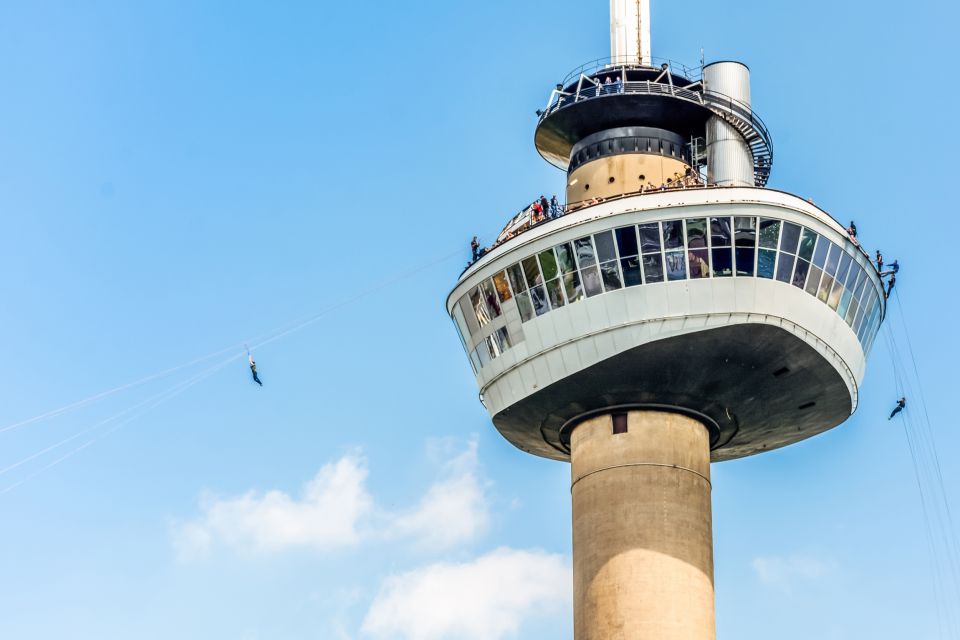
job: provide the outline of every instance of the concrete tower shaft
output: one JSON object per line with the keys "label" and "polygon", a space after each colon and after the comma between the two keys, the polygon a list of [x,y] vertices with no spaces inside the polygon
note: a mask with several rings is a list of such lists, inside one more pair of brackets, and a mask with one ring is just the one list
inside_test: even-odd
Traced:
{"label": "concrete tower shaft", "polygon": [[651,53],[650,18],[650,0],[611,0],[610,4],[611,22],[611,57],[615,63],[631,63],[650,67],[652,63]]}

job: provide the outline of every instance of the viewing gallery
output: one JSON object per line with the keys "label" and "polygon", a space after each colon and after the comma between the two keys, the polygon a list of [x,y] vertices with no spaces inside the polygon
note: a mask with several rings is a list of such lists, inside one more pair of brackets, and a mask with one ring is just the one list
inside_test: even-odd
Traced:
{"label": "viewing gallery", "polygon": [[[453,317],[475,373],[524,339],[522,324],[583,299],[631,287],[707,278],[748,277],[764,278],[802,289],[836,311],[856,335],[865,353],[869,353],[882,319],[881,293],[872,283],[867,271],[874,267],[851,241],[841,246],[812,230],[792,222],[764,217],[709,217],[652,222],[604,231],[566,242],[527,257],[487,279],[461,297],[453,309]],[[497,321],[508,312],[518,313],[520,322]]]}

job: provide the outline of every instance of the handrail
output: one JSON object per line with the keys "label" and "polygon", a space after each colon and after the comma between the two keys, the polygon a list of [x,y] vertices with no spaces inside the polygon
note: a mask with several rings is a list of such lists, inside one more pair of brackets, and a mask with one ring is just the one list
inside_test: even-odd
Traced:
{"label": "handrail", "polygon": [[650,69],[659,68],[665,63],[670,69],[676,69],[678,73],[688,80],[700,80],[702,76],[702,67],[689,67],[682,63],[667,58],[652,58],[652,66],[642,65],[635,57],[625,56],[600,58],[584,63],[567,74],[560,84],[565,87],[578,78],[581,74],[588,75],[614,67],[646,68]]}

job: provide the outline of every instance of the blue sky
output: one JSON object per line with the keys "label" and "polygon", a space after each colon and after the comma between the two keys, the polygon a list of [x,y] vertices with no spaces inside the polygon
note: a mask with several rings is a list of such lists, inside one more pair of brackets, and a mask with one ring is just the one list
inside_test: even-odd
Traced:
{"label": "blue sky", "polygon": [[[505,220],[538,194],[562,191],[564,176],[541,160],[531,145],[536,111],[570,68],[608,54],[608,3],[534,0],[451,3],[428,0],[417,3],[30,2],[0,4],[0,206],[2,385],[0,428],[225,348],[226,354],[57,416],[0,433],[0,470],[90,428],[90,432],[0,475],[0,503],[0,638],[413,638],[570,638],[568,466],[526,456],[499,438],[478,400],[468,365],[442,304],[468,256],[471,235],[490,241]],[[904,265],[898,283],[944,467],[944,486],[955,510],[960,477],[952,461],[960,443],[952,408],[957,281],[950,264],[957,87],[948,74],[958,7],[945,1],[909,7],[893,2],[653,2],[653,55],[697,63],[701,46],[709,59],[742,59],[752,68],[754,105],[773,132],[777,159],[771,185],[811,198],[841,220],[856,219],[862,241]],[[884,419],[896,397],[885,343],[877,340],[857,414],[839,429],[791,448],[713,467],[718,632],[721,638],[938,638],[931,565],[903,424]],[[315,323],[255,350],[265,387],[253,387],[242,358],[207,371],[264,334],[332,308]],[[179,393],[128,423],[97,424],[169,390]]]}

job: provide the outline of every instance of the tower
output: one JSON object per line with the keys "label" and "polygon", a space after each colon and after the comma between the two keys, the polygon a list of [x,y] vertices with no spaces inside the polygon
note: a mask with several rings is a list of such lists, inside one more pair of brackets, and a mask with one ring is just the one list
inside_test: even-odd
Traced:
{"label": "tower", "polygon": [[495,244],[463,272],[446,301],[494,425],[507,440],[528,453],[571,463],[575,640],[650,638],[696,640],[715,638],[710,464],[761,453],[806,439],[841,424],[856,410],[867,357],[885,313],[884,287],[867,254],[827,212],[790,193],[766,188],[773,161],[771,135],[751,106],[749,69],[740,62],[717,62],[694,69],[650,58],[649,0],[611,0],[611,59],[582,66],[557,84],[539,115],[534,141],[541,156],[567,174],[566,211],[541,218],[526,210],[510,221]]}

